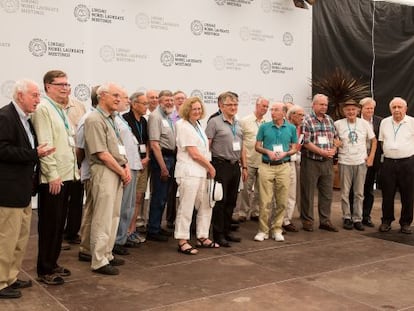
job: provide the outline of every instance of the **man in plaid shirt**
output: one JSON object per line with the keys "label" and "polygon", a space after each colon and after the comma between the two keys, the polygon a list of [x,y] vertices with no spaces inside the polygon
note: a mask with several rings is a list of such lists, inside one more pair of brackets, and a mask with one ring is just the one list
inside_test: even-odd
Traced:
{"label": "man in plaid shirt", "polygon": [[337,139],[337,133],[332,118],[326,114],[328,107],[328,97],[322,94],[317,94],[313,97],[311,113],[304,118],[302,129],[304,136],[304,144],[302,149],[302,153],[300,175],[301,199],[301,219],[304,231],[313,231],[314,192],[316,186],[318,190],[318,208],[320,225],[319,229],[335,232],[339,231],[330,221],[333,185],[333,158],[336,152],[336,148],[335,143]]}

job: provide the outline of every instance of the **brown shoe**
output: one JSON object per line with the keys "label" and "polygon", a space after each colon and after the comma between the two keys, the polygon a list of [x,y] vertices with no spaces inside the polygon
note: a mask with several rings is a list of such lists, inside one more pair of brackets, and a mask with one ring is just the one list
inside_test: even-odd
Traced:
{"label": "brown shoe", "polygon": [[313,223],[310,221],[304,221],[302,222],[303,228],[303,230],[310,232],[314,231],[313,230]]}
{"label": "brown shoe", "polygon": [[297,232],[299,231],[294,224],[290,223],[288,225],[284,225],[282,226],[285,231],[290,232]]}
{"label": "brown shoe", "polygon": [[335,226],[334,227],[330,221],[326,221],[325,223],[321,223],[319,227],[319,229],[328,231],[333,232],[338,232],[338,230]]}
{"label": "brown shoe", "polygon": [[402,225],[400,231],[401,233],[408,234],[412,234],[412,230],[409,225]]}
{"label": "brown shoe", "polygon": [[382,232],[387,232],[391,230],[391,225],[386,223],[382,223],[379,228],[379,231]]}

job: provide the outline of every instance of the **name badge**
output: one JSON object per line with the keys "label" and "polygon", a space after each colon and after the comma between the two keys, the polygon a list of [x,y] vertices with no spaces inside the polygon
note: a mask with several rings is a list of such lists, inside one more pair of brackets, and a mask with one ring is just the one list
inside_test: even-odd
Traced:
{"label": "name badge", "polygon": [[72,136],[68,136],[68,143],[70,147],[73,147],[77,146],[75,144],[74,138]]}
{"label": "name badge", "polygon": [[277,144],[279,145],[273,145],[273,151],[276,152],[283,152],[283,145]]}
{"label": "name badge", "polygon": [[145,153],[146,153],[146,145],[144,144],[140,144],[139,147],[139,153],[142,153],[140,154]]}
{"label": "name badge", "polygon": [[170,125],[168,121],[164,119],[163,118],[162,123],[163,127],[169,127]]}
{"label": "name badge", "polygon": [[318,136],[318,144],[321,145],[328,144],[328,138],[325,136]]}
{"label": "name badge", "polygon": [[240,151],[241,149],[241,147],[240,142],[236,141],[237,142],[233,142],[233,151]]}
{"label": "name badge", "polygon": [[121,145],[118,145],[119,152],[120,154],[125,156],[126,155],[126,151],[125,146]]}

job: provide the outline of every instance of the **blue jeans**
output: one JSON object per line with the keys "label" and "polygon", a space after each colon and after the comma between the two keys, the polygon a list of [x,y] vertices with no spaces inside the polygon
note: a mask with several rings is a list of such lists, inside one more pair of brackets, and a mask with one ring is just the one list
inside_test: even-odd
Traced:
{"label": "blue jeans", "polygon": [[120,214],[120,219],[116,237],[115,244],[125,245],[128,235],[128,229],[132,219],[135,210],[136,190],[137,176],[138,170],[130,170],[131,174],[131,181],[123,190]]}
{"label": "blue jeans", "polygon": [[170,176],[167,182],[163,182],[160,178],[161,174],[161,170],[155,157],[151,155],[151,195],[149,211],[148,230],[148,234],[159,234],[161,227],[161,223],[162,217],[167,200],[169,188],[171,187],[173,180],[174,176],[175,160],[175,156],[169,155],[162,155]]}

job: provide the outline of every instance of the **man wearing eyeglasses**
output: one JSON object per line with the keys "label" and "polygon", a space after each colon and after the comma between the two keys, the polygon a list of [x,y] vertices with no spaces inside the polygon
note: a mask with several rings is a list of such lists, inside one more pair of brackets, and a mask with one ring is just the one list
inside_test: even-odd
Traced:
{"label": "man wearing eyeglasses", "polygon": [[164,90],[159,93],[159,107],[150,114],[148,122],[148,128],[151,151],[151,180],[152,190],[150,203],[148,227],[147,240],[166,242],[172,233],[161,228],[161,222],[163,213],[168,196],[168,192],[173,181],[174,171],[176,159],[176,151],[175,126],[170,118],[170,116],[174,109],[173,96],[172,92],[168,90]]}
{"label": "man wearing eyeglasses", "polygon": [[92,218],[90,236],[90,249],[92,257],[91,267],[94,272],[107,275],[118,275],[119,271],[116,266],[123,265],[124,261],[113,256],[112,252],[115,242],[119,221],[122,196],[122,186],[128,185],[131,181],[131,176],[126,154],[126,149],[122,141],[119,129],[115,121],[115,114],[124,94],[120,87],[112,83],[108,83],[100,86],[97,91],[98,105],[95,111],[91,112],[85,121],[84,129],[85,137],[85,154],[89,160],[91,176],[90,180],[92,200]]}
{"label": "man wearing eyeglasses", "polygon": [[135,92],[130,96],[131,108],[129,112],[123,114],[124,119],[126,120],[138,142],[139,152],[143,169],[138,172],[137,180],[136,195],[135,210],[128,231],[128,241],[139,243],[145,242],[145,237],[141,236],[137,230],[136,232],[136,222],[138,215],[143,219],[145,218],[144,206],[143,202],[149,175],[149,167],[150,157],[149,159],[150,150],[148,137],[147,122],[144,116],[148,106],[148,100],[144,93],[140,92]]}
{"label": "man wearing eyeglasses", "polygon": [[63,277],[71,276],[71,272],[57,263],[61,249],[62,239],[69,202],[70,193],[73,182],[79,179],[75,150],[74,130],[64,108],[70,91],[70,87],[66,73],[59,70],[53,70],[46,73],[43,78],[46,95],[42,100],[32,118],[34,127],[40,144],[48,144],[48,146],[56,148],[56,152],[40,159],[40,179],[38,203],[38,249],[37,272],[39,280],[49,285],[60,285],[64,283]]}
{"label": "man wearing eyeglasses", "polygon": [[238,100],[235,93],[231,92],[226,92],[219,95],[218,102],[221,113],[211,118],[207,123],[206,134],[209,140],[212,157],[212,163],[217,173],[215,179],[221,183],[223,188],[223,199],[214,205],[212,218],[213,230],[213,234],[215,242],[224,247],[231,247],[230,242],[240,242],[242,239],[231,234],[231,228],[232,216],[236,203],[242,168],[242,177],[243,183],[247,178],[247,170],[246,157],[243,145],[243,137],[242,130],[236,118],[238,107]]}

